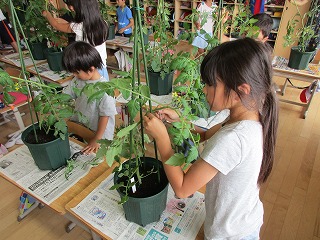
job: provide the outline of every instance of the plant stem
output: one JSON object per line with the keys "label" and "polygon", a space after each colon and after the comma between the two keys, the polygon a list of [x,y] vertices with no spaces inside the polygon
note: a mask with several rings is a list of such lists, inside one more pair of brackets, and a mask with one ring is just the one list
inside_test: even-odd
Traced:
{"label": "plant stem", "polygon": [[[20,63],[21,64],[21,68],[24,79],[19,78],[24,81],[26,84],[28,91],[28,99],[27,97],[28,102],[28,106],[30,113],[32,113],[31,105],[30,102],[29,97],[32,96],[29,84],[27,84],[26,73],[26,67],[24,61],[20,43],[20,41],[17,41],[18,50]],[[12,0],[9,0],[10,10],[13,22],[14,29],[15,33],[16,36],[20,36],[19,35],[17,28],[17,22],[22,33],[23,33],[22,28],[20,23],[16,12],[13,4]],[[30,114],[33,128],[33,130],[36,142],[38,142],[38,138],[36,132],[35,126],[35,122],[32,115],[33,114]],[[36,113],[36,115],[38,121],[38,116]]]}
{"label": "plant stem", "polygon": [[[139,29],[141,49],[143,58],[142,57],[143,63],[143,65],[145,73],[146,83],[148,87],[149,85],[149,79],[147,67],[146,54],[143,38],[143,31],[140,8],[138,0],[134,0],[134,4],[136,8],[136,12],[135,16],[136,16],[135,22],[139,23],[138,24],[137,30],[135,32],[135,38],[137,38],[138,29]],[[144,137],[143,124],[141,120],[141,129],[142,145],[142,146],[144,150]],[[148,98],[149,104],[149,112],[152,112],[152,107],[151,98],[149,94]],[[156,143],[154,140],[154,150],[156,159],[158,160],[157,149]],[[159,164],[157,164],[158,179],[160,182]],[[143,118],[142,113],[142,107],[140,104],[140,118],[142,119]],[[159,3],[160,5],[163,0],[160,0]],[[139,80],[139,85],[140,83],[140,77]],[[162,8],[158,8],[158,10],[160,9]],[[144,163],[146,162],[145,160]]]}

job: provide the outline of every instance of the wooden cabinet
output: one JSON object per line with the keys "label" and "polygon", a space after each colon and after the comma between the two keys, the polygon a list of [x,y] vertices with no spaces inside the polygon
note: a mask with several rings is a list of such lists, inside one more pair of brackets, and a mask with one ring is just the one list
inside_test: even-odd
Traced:
{"label": "wooden cabinet", "polygon": [[[194,24],[191,20],[187,18],[187,16],[197,9],[198,5],[203,1],[199,0],[175,0],[175,11],[174,32],[174,36],[177,37],[186,31],[193,32],[195,31]],[[238,12],[239,6],[239,5],[243,5],[243,0],[234,1],[230,0],[232,1],[224,2],[224,7],[226,7],[234,15]],[[218,1],[215,1],[216,5],[219,5]]]}
{"label": "wooden cabinet", "polygon": [[179,35],[184,33],[184,31],[193,31],[194,29],[194,23],[187,18],[191,13],[192,15],[192,10],[197,8],[198,4],[202,1],[199,1],[175,0],[175,10],[174,17],[175,15],[174,22],[174,36],[178,39]]}
{"label": "wooden cabinet", "polygon": [[[158,0],[147,0],[149,1],[145,1],[144,5],[145,13],[145,18],[148,25],[152,25],[152,18],[157,14]],[[166,4],[168,5],[169,15],[170,30],[173,34],[174,30],[174,24],[175,6],[175,1],[165,0]]]}
{"label": "wooden cabinet", "polygon": [[[284,40],[283,37],[286,33],[286,27],[289,20],[293,18],[297,11],[296,6],[288,0],[286,0],[284,6],[272,4],[272,0],[269,3],[265,5],[265,12],[271,15],[273,19],[274,23],[273,28],[269,37],[271,39],[267,42],[274,48],[274,55],[282,56],[288,58],[290,51],[290,47],[283,47]],[[173,33],[176,38],[185,31],[194,31],[194,23],[186,17],[191,14],[193,10],[195,10],[200,2],[202,1],[198,0],[179,0],[171,1],[167,0],[170,4],[170,10],[172,13],[172,20],[173,22],[172,27]],[[243,0],[235,1],[231,0],[226,1],[223,6],[232,10],[234,15],[236,14],[239,8],[239,5],[242,5]],[[157,0],[149,0],[145,5],[146,12],[156,11],[157,5]],[[311,1],[310,1],[304,5],[299,7],[299,11],[303,14],[308,11],[310,7]],[[106,0],[109,1],[114,1],[112,0]]]}

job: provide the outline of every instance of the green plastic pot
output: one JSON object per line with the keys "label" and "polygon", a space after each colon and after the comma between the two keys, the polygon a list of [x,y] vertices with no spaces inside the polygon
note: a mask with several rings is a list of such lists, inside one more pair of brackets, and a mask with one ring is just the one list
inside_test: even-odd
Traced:
{"label": "green plastic pot", "polygon": [[62,66],[62,63],[63,51],[59,51],[49,50],[47,52],[47,59],[49,67],[52,71],[60,71],[64,70]]}
{"label": "green plastic pot", "polygon": [[[129,196],[129,200],[123,204],[126,220],[136,223],[142,226],[145,226],[150,223],[154,222],[159,221],[160,217],[162,213],[166,207],[168,187],[168,181],[163,168],[162,163],[154,158],[145,157],[146,164],[151,167],[156,165],[158,161],[160,168],[159,170],[161,175],[161,183],[156,194],[149,196],[141,198]],[[114,182],[115,184],[119,181],[119,172],[115,172]],[[117,190],[121,197],[125,194],[118,189]],[[129,164],[129,161],[128,161],[123,164]]]}
{"label": "green plastic pot", "polygon": [[35,60],[45,60],[46,58],[44,52],[47,48],[47,46],[45,42],[28,42],[29,48],[30,46],[30,51],[32,55]]}
{"label": "green plastic pot", "polygon": [[166,95],[172,92],[172,85],[174,72],[171,72],[165,75],[164,79],[161,78],[160,73],[161,72],[155,72],[148,70],[149,83],[150,91],[151,93],[159,96],[162,95]]}
{"label": "green plastic pot", "polygon": [[109,26],[108,35],[108,40],[111,40],[115,38],[115,25],[114,24],[110,24]]}
{"label": "green plastic pot", "polygon": [[[33,144],[26,142],[26,139],[29,134],[33,134],[33,124],[23,131],[21,138],[24,143],[28,148],[37,166],[42,170],[53,170],[58,168],[66,164],[67,160],[70,158],[71,154],[69,141],[67,133],[65,140],[58,138],[50,142]],[[35,128],[39,130],[39,125],[35,123]]]}
{"label": "green plastic pot", "polygon": [[288,65],[291,68],[301,70],[306,69],[311,59],[314,54],[314,51],[310,52],[300,52],[298,49],[298,47],[292,47],[291,50]]}
{"label": "green plastic pot", "polygon": [[152,28],[148,28],[147,30],[147,34],[143,33],[143,37],[144,45],[147,45],[149,41],[149,35],[153,34],[152,33]]}

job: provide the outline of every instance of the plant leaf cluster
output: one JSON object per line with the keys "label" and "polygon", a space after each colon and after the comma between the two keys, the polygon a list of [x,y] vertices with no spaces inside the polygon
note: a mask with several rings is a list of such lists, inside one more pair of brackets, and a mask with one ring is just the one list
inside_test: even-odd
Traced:
{"label": "plant leaf cluster", "polygon": [[146,56],[148,68],[154,72],[160,72],[160,75],[163,79],[165,75],[170,72],[170,65],[175,56],[174,50],[178,42],[173,35],[169,30],[170,26],[170,12],[168,8],[169,7],[169,3],[162,1],[158,1],[157,14],[150,20],[152,24],[152,28],[154,33],[154,42],[148,43]]}
{"label": "plant leaf cluster", "polygon": [[27,6],[25,14],[25,22],[23,28],[26,33],[29,42],[33,43],[38,42],[48,41],[50,47],[53,47],[56,51],[60,51],[64,47],[66,46],[67,42],[67,34],[60,31],[55,30],[48,22],[46,18],[42,16],[42,11],[46,10],[50,12],[54,15],[61,15],[67,11],[66,9],[57,10],[54,6],[50,4],[46,4],[40,0],[29,0],[28,6]]}
{"label": "plant leaf cluster", "polygon": [[[6,105],[12,104],[16,99],[9,94],[11,92],[20,92],[34,99],[29,103],[30,109],[32,109],[37,117],[40,127],[45,129],[47,133],[51,130],[54,130],[54,136],[64,139],[67,132],[66,120],[75,114],[72,100],[70,95],[61,93],[58,89],[60,86],[56,84],[45,84],[40,81],[28,78],[30,76],[22,77],[16,77],[10,76],[7,72],[0,68],[0,84],[3,88],[4,100]],[[33,93],[37,93],[36,97]]]}
{"label": "plant leaf cluster", "polygon": [[100,11],[103,18],[109,25],[115,24],[116,20],[116,7],[113,5],[109,5],[103,0],[98,0]]}
{"label": "plant leaf cluster", "polygon": [[[283,46],[286,47],[293,45],[295,42],[299,42],[297,46],[299,51],[302,52],[312,51],[315,49],[308,49],[309,44],[310,40],[316,37],[317,37],[317,33],[315,31],[315,27],[317,27],[313,24],[308,25],[304,22],[306,22],[308,18],[311,18],[320,14],[320,6],[316,6],[314,3],[314,7],[304,14],[301,14],[299,7],[295,4],[297,11],[295,15],[288,22],[286,28],[286,35],[282,38],[284,38],[284,41]],[[302,27],[297,27],[300,26]]]}
{"label": "plant leaf cluster", "polygon": [[[117,129],[113,140],[99,140],[100,148],[97,153],[97,158],[105,158],[110,167],[116,162],[115,172],[120,172],[125,175],[130,179],[134,174],[135,178],[134,182],[120,183],[114,186],[113,189],[119,189],[121,186],[128,190],[135,184],[141,184],[144,175],[140,174],[139,167],[146,153],[147,144],[151,143],[150,139],[144,132],[143,124],[141,120],[146,112],[150,112],[157,111],[165,107],[169,107],[177,111],[180,117],[180,121],[167,126],[172,142],[172,147],[175,153],[167,162],[172,165],[187,166],[198,157],[198,146],[200,139],[199,135],[193,131],[194,126],[189,122],[198,118],[198,115],[208,116],[205,96],[202,90],[203,86],[200,80],[199,68],[200,64],[199,59],[192,59],[189,53],[180,53],[172,55],[169,59],[165,58],[166,51],[170,49],[171,45],[171,39],[166,30],[166,24],[169,21],[157,21],[161,18],[154,20],[154,28],[158,30],[154,33],[155,43],[154,48],[149,48],[147,54],[143,48],[142,38],[143,28],[138,13],[135,13],[135,24],[133,60],[132,64],[133,68],[128,72],[118,71],[115,72],[119,77],[106,82],[97,83],[93,85],[84,87],[82,91],[88,96],[89,101],[95,100],[105,93],[111,96],[115,96],[115,92],[121,93],[122,97],[128,101],[127,106],[129,114],[129,125]],[[143,62],[145,72],[150,65],[156,68],[157,64],[152,64],[151,57],[162,63],[160,70],[170,72],[176,70],[181,72],[174,83],[174,94],[172,106],[165,106],[152,109],[151,104],[150,90],[148,86],[140,83],[141,72],[140,63]],[[160,8],[165,4],[163,0],[158,2],[159,14],[166,19],[166,8]],[[123,169],[123,159],[128,159],[132,163],[128,169]],[[126,193],[120,203],[124,203],[128,197]],[[150,61],[141,61],[145,58]],[[134,6],[138,6],[137,0]],[[158,172],[157,168],[153,172]],[[157,155],[155,147],[155,155]]]}
{"label": "plant leaf cluster", "polygon": [[[222,34],[227,34],[232,35],[238,37],[246,36],[256,38],[259,33],[259,27],[255,26],[257,19],[251,19],[252,15],[249,6],[241,4],[237,5],[238,10],[235,12],[234,10],[235,6],[231,7],[223,8],[219,2],[219,6],[214,7],[212,14],[210,15],[206,12],[200,14],[197,9],[193,9],[191,14],[185,19],[192,22],[198,22],[201,18],[200,25],[200,29],[199,33],[203,35],[208,43],[207,50],[209,50],[217,46],[221,43],[220,36]],[[194,29],[194,32],[188,31],[179,37],[183,40],[189,40],[190,45],[196,36],[198,36],[197,29]],[[206,23],[209,17],[211,17],[214,23],[214,27],[213,31],[212,36],[202,29],[203,25]],[[224,22],[224,17],[225,19],[227,12],[229,16],[228,20]]]}

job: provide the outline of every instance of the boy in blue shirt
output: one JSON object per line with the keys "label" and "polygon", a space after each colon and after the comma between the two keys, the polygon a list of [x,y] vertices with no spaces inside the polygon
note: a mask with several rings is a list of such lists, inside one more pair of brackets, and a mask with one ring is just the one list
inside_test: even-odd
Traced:
{"label": "boy in blue shirt", "polygon": [[125,0],[117,0],[118,7],[116,13],[118,22],[116,26],[116,35],[119,36],[130,37],[132,34],[132,27],[134,26],[134,22],[131,10],[130,9],[126,4]]}

